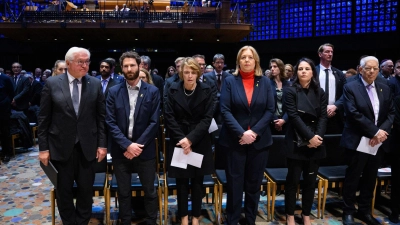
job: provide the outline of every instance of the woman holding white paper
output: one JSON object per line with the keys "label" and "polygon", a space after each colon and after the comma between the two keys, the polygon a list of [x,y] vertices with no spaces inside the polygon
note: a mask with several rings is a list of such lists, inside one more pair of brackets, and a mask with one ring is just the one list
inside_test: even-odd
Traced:
{"label": "woman holding white paper", "polygon": [[189,188],[191,188],[192,212],[192,225],[198,225],[203,195],[203,183],[204,175],[211,174],[214,170],[214,166],[211,145],[211,139],[208,130],[212,120],[214,99],[213,93],[211,87],[204,83],[199,82],[200,75],[200,66],[193,58],[189,57],[183,60],[181,68],[179,72],[180,81],[173,83],[167,92],[167,96],[164,113],[166,125],[170,135],[171,145],[169,154],[169,163],[175,151],[182,151],[190,158],[192,152],[203,155],[203,159],[199,168],[192,165],[188,164],[186,169],[176,167],[169,165],[168,172],[169,177],[176,178],[178,205],[178,209],[181,219],[181,225],[189,225],[188,214],[188,200]]}

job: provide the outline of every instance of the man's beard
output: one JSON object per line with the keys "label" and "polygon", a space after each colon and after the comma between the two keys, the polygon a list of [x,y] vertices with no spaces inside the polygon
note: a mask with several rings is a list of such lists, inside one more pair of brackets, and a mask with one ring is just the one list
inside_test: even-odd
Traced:
{"label": "man's beard", "polygon": [[139,70],[133,73],[125,74],[124,72],[124,76],[126,80],[136,80],[138,78],[139,74]]}

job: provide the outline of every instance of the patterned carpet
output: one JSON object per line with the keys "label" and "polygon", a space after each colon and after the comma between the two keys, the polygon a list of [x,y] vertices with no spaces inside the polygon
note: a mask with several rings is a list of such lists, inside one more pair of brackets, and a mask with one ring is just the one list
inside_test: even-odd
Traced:
{"label": "patterned carpet", "polygon": [[[37,147],[26,150],[19,150],[17,155],[8,163],[4,163],[0,165],[0,224],[8,225],[19,224],[35,224],[39,225],[51,224],[50,199],[50,192],[52,185],[47,177],[39,166]],[[324,219],[311,218],[314,225],[324,224],[335,225],[341,224],[341,209],[342,205],[340,197],[334,191],[329,191]],[[262,197],[259,206],[259,215],[256,221],[257,225],[278,224],[285,224],[285,219],[283,194],[278,194],[275,204],[275,213],[273,222],[267,222],[267,216],[266,197]],[[387,218],[389,211],[387,207],[388,203],[388,197],[384,192],[381,196],[374,212],[377,219],[383,224],[391,224]],[[105,205],[102,197],[94,197],[93,214],[90,224],[105,224],[104,213]],[[216,224],[215,212],[212,204],[207,204],[204,199],[201,221],[201,225]],[[176,217],[176,196],[170,196],[168,200],[168,224],[179,224],[179,220]],[[113,224],[117,224],[115,219],[118,217],[118,210],[115,206],[114,197],[111,200],[111,216]],[[142,207],[138,206],[133,218],[134,224],[141,224]],[[301,223],[300,215],[301,211],[301,203],[299,200],[296,215],[296,222]],[[59,216],[56,209],[56,224],[62,224]],[[315,204],[312,211],[313,215],[317,215],[316,206]],[[225,196],[224,194],[223,209],[225,206]]]}

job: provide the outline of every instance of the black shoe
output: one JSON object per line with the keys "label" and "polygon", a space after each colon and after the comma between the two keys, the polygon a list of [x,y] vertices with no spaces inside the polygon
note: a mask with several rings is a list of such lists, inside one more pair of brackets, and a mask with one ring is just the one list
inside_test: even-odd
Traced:
{"label": "black shoe", "polygon": [[5,162],[6,163],[10,161],[11,157],[7,155],[5,157],[4,155],[3,162]]}
{"label": "black shoe", "polygon": [[364,222],[368,225],[381,225],[381,223],[377,220],[369,213],[356,213],[356,218],[359,219]]}
{"label": "black shoe", "polygon": [[357,223],[355,223],[353,215],[349,214],[343,214],[342,217],[342,221],[343,225],[354,225]]}
{"label": "black shoe", "polygon": [[393,223],[399,223],[399,214],[397,213],[391,213],[391,215],[387,218]]}

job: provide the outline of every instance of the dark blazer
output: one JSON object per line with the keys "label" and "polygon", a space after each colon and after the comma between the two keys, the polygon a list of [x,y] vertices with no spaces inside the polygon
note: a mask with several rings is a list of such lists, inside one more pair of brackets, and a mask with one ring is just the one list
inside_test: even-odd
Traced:
{"label": "dark blazer", "polygon": [[146,160],[155,158],[156,154],[155,137],[156,139],[159,122],[159,116],[160,98],[159,91],[155,86],[142,82],[138,95],[134,115],[134,124],[132,134],[132,140],[128,139],[129,117],[130,111],[128,91],[126,81],[110,88],[107,98],[106,111],[107,112],[106,121],[109,132],[109,149],[110,147],[112,157],[120,159],[125,158],[123,154],[126,150],[128,146],[134,142],[145,146],[139,158]]}
{"label": "dark blazer", "polygon": [[163,94],[164,84],[164,80],[161,76],[154,74],[151,73],[151,76],[153,80],[154,86],[156,86],[159,90],[160,96],[160,100],[163,96],[161,95]]}
{"label": "dark blazer", "polygon": [[222,89],[220,101],[221,109],[223,120],[222,127],[220,133],[219,141],[220,145],[234,149],[243,148],[239,143],[240,137],[248,128],[250,125],[250,129],[258,135],[256,141],[252,144],[254,148],[258,150],[266,148],[272,144],[272,139],[270,127],[269,125],[273,118],[273,111],[275,106],[273,94],[270,81],[267,77],[261,76],[255,76],[254,83],[254,89],[250,106],[249,105],[246,96],[244,87],[241,75],[227,77],[222,85]]}
{"label": "dark blazer", "polygon": [[[335,77],[336,83],[336,88],[335,105],[341,113],[342,111],[343,113],[343,100],[341,97],[343,93],[343,87],[346,82],[346,78],[342,71],[336,68],[331,66],[332,72]],[[318,75],[317,77],[319,77],[320,69],[320,65],[317,65],[316,67],[316,71]]]}
{"label": "dark blazer", "polygon": [[[392,100],[391,93],[389,86],[379,82],[375,82],[375,87],[379,100],[379,114],[377,124],[375,126],[375,118],[371,102],[368,93],[363,83],[360,78],[358,81],[350,82],[344,86],[344,108],[346,115],[346,120],[344,129],[341,140],[341,146],[350,149],[356,150],[362,137],[373,138],[380,128],[381,129],[389,133],[394,120],[395,113]],[[381,147],[386,151],[388,147],[386,140]]]}
{"label": "dark blazer", "polygon": [[165,84],[163,90],[163,101],[165,102],[167,98],[168,91],[170,87],[172,84],[172,83],[176,82],[180,80],[178,73],[174,74],[174,75],[170,77],[165,80]]}
{"label": "dark blazer", "polygon": [[82,77],[82,90],[78,116],[75,113],[72,101],[69,84],[68,75],[65,73],[58,76],[49,77],[42,91],[39,116],[38,117],[38,125],[39,151],[50,150],[50,156],[51,160],[66,161],[71,157],[77,135],[85,158],[89,161],[95,160],[98,147],[107,148],[106,135],[104,130],[105,110],[105,102],[100,81],[94,77],[88,76]]}
{"label": "dark blazer", "polygon": [[29,93],[30,98],[29,102],[31,103],[31,106],[38,105],[39,107],[40,103],[40,100],[41,92],[43,88],[43,85],[39,82],[35,80],[33,80],[33,81],[30,88]]}
{"label": "dark blazer", "polygon": [[[107,96],[107,95],[110,88],[121,83],[120,80],[117,79],[119,78],[113,79],[110,77],[110,79],[107,85],[106,89],[104,93],[105,97],[106,100]],[[101,75],[99,75],[95,77],[98,78],[101,82],[101,77],[102,79]]]}
{"label": "dark blazer", "polygon": [[[114,72],[113,78],[111,78],[120,83],[122,83],[126,80],[125,79],[124,77],[119,75],[115,73]],[[102,75],[97,75],[100,76]]]}
{"label": "dark blazer", "polygon": [[[164,115],[167,129],[169,130],[171,149],[173,149],[180,140],[186,137],[192,142],[192,151],[204,155],[202,164],[200,170],[199,168],[188,165],[187,169],[183,169],[171,166],[168,170],[168,176],[178,178],[189,178],[196,177],[196,175],[204,175],[213,173],[214,169],[213,156],[212,152],[211,139],[208,133],[208,129],[211,123],[213,115],[213,105],[214,103],[212,95],[215,94],[210,86],[204,83],[197,81],[197,86],[194,94],[191,100],[193,101],[189,105],[183,89],[183,80],[172,84],[168,92]],[[169,151],[169,162],[171,162],[173,151]]]}
{"label": "dark blazer", "polygon": [[29,104],[30,96],[29,97],[30,82],[28,78],[20,75],[20,77],[16,85],[13,78],[13,76],[11,79],[14,85],[14,89],[15,93],[14,99],[16,104],[15,108],[18,110],[25,110],[29,108]]}
{"label": "dark blazer", "polygon": [[11,112],[11,104],[12,100],[14,97],[14,92],[13,83],[12,81],[7,75],[0,73],[0,117],[9,118],[10,118]]}
{"label": "dark blazer", "polygon": [[[215,86],[217,87],[218,95],[220,94],[221,90],[218,90],[218,86],[217,75],[214,69],[214,71],[207,73],[203,74],[208,77],[213,78],[213,79],[215,82]],[[222,84],[223,82],[226,78],[227,77],[231,75],[231,74],[224,71],[222,71],[221,76],[221,87],[222,89]]]}
{"label": "dark blazer", "polygon": [[[278,117],[275,113],[277,106],[277,97],[275,81],[272,79],[270,79],[271,86],[274,97],[275,104],[273,116],[273,120],[279,119],[278,118]],[[289,87],[291,83],[290,82],[286,80],[282,80],[282,89]],[[285,121],[286,123],[288,120],[288,116],[285,112],[282,117]],[[283,103],[283,98],[282,100],[282,105]],[[271,122],[273,122],[272,120]]]}
{"label": "dark blazer", "polygon": [[[323,138],[326,130],[327,122],[327,101],[325,93],[321,87],[316,91],[310,88],[307,93],[302,88],[298,88],[294,85],[284,89],[284,102],[283,107],[289,118],[288,123],[287,131],[285,136],[287,156],[289,158],[301,160],[320,159],[326,157],[325,146],[323,144],[316,148],[309,148],[306,146],[298,148],[296,143],[294,142],[295,138],[294,129],[304,138],[309,140],[315,136],[313,135],[318,135]],[[316,130],[313,133],[307,126],[311,126]]]}

